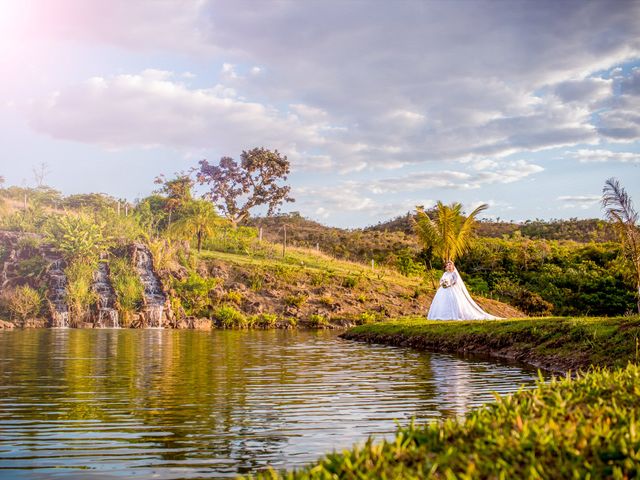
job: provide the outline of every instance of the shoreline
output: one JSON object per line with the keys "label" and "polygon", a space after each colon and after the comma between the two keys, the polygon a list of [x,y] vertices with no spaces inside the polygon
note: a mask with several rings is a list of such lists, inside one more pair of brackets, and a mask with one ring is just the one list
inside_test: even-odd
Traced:
{"label": "shoreline", "polygon": [[554,373],[576,372],[597,366],[608,367],[623,367],[630,361],[637,361],[640,332],[640,316],[627,317],[563,318],[517,319],[482,321],[429,321],[419,317],[411,317],[355,327],[340,335],[342,339],[371,343],[390,345],[440,353],[481,355],[491,358],[517,362]]}

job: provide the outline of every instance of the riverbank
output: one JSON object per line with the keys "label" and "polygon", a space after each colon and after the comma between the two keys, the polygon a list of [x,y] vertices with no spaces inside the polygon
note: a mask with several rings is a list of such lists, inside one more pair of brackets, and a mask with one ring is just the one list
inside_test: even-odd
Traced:
{"label": "riverbank", "polygon": [[637,419],[640,415],[640,404],[637,400],[640,386],[640,367],[631,364],[624,368],[613,371],[596,369],[578,378],[567,378],[539,384],[537,388],[498,398],[496,402],[470,412],[464,420],[448,420],[417,427],[400,428],[394,440],[366,444],[349,451],[331,454],[303,470],[280,474],[270,470],[257,478],[274,480],[281,478],[293,480],[343,478],[373,479],[387,478],[634,478],[640,475],[640,436],[637,429]]}
{"label": "riverbank", "polygon": [[638,361],[638,342],[640,338],[640,316],[603,318],[598,317],[518,319],[491,321],[468,321],[462,322],[428,321],[420,317],[409,317],[386,322],[358,326],[344,333],[341,338],[358,341],[408,347],[430,351],[463,354],[478,354],[521,362],[549,371],[558,372],[585,370],[592,366],[613,367],[624,367],[630,361]]}

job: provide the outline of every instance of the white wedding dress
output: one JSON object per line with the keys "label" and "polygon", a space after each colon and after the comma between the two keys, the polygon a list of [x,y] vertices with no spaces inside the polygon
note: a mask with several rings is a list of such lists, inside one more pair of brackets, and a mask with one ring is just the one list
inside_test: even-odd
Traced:
{"label": "white wedding dress", "polygon": [[[496,319],[500,318],[489,314],[476,304],[468,292],[457,270],[455,268],[453,272],[444,272],[440,281],[440,285],[432,301],[427,317],[428,319],[437,320],[469,320]],[[449,285],[447,288],[442,285]]]}

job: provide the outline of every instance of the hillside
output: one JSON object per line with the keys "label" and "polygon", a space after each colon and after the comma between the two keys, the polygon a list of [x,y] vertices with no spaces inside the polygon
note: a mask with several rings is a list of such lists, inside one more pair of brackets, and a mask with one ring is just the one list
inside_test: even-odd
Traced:
{"label": "hillside", "polygon": [[[6,304],[7,294],[22,285],[27,285],[41,292],[45,300],[36,316],[23,323],[33,326],[48,324],[63,326],[61,317],[65,317],[68,326],[85,327],[107,326],[103,312],[118,311],[120,326],[161,326],[175,328],[209,328],[212,324],[221,327],[291,328],[298,326],[310,328],[328,328],[349,326],[401,315],[425,315],[434,293],[433,287],[425,284],[422,277],[406,277],[393,270],[334,259],[324,254],[311,250],[291,247],[283,258],[279,246],[263,242],[242,253],[207,250],[197,253],[185,244],[169,244],[165,242],[151,242],[148,248],[139,243],[112,248],[93,275],[93,290],[98,294],[100,281],[103,290],[112,291],[111,297],[94,297],[94,304],[82,315],[74,315],[67,292],[60,294],[60,289],[69,289],[70,281],[57,266],[61,261],[45,240],[36,235],[0,232],[2,251],[2,279],[0,291]],[[120,287],[122,264],[131,266],[131,271],[139,276],[144,288],[135,304],[127,310],[127,290]],[[480,299],[480,303],[490,312],[502,316],[522,316],[521,312],[504,304],[487,299]],[[3,303],[0,307],[8,316],[10,309]],[[151,302],[155,298],[161,298],[158,303]],[[156,281],[158,287],[148,287]],[[153,263],[145,264],[147,257]],[[101,267],[105,275],[100,277]]]}

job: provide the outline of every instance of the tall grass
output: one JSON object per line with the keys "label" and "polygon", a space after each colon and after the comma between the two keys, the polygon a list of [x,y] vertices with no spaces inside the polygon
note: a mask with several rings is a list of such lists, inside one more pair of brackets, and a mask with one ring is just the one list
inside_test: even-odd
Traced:
{"label": "tall grass", "polygon": [[133,266],[128,258],[115,258],[111,260],[109,265],[112,285],[115,291],[117,299],[117,306],[120,314],[121,322],[124,326],[128,326],[132,319],[133,314],[141,308],[143,301],[144,287],[138,275],[135,271]]}

